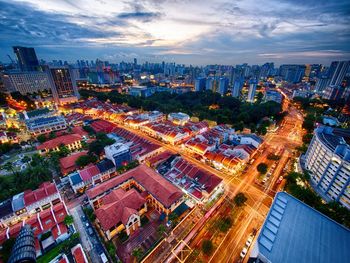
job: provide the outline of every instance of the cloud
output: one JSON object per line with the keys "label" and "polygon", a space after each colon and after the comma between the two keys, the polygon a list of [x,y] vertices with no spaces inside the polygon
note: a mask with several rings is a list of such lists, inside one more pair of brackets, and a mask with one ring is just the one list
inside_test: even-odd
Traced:
{"label": "cloud", "polygon": [[333,59],[349,59],[350,43],[350,2],[346,0],[333,1],[315,0],[304,1],[300,0],[274,0],[261,2],[260,0],[214,0],[210,1],[194,0],[126,0],[122,1],[106,0],[20,0],[7,1],[0,0],[0,60],[7,61],[6,54],[12,54],[11,46],[16,45],[34,46],[42,58],[66,59],[73,61],[79,58],[94,59],[98,56],[114,60],[131,58],[136,55],[141,61],[160,59],[192,64],[215,63],[229,64],[246,62],[251,63],[263,63],[267,58],[282,63],[316,63],[321,62],[328,63]]}

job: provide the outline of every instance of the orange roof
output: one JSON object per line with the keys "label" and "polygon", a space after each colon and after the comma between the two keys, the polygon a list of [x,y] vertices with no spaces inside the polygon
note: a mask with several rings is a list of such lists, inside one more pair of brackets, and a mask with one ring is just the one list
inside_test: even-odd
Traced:
{"label": "orange roof", "polygon": [[76,126],[72,128],[72,132],[76,134],[78,134],[82,136],[86,136],[89,134],[80,126]]}
{"label": "orange roof", "polygon": [[68,156],[60,159],[60,166],[62,174],[66,174],[78,168],[75,164],[75,162],[80,156],[87,155],[87,151],[82,151]]}
{"label": "orange roof", "polygon": [[53,139],[45,142],[37,147],[38,150],[49,149],[53,149],[57,147],[62,144],[67,145],[77,142],[82,140],[82,136],[78,134],[67,134],[69,135],[64,135]]}
{"label": "orange roof", "polygon": [[183,193],[176,187],[174,185],[158,174],[152,169],[143,164],[142,164],[137,167],[119,176],[115,177],[88,190],[87,194],[90,199],[92,199],[100,195],[109,190],[118,188],[121,184],[128,180],[133,179],[139,184],[143,186],[150,194],[166,207],[169,207],[183,196]]}
{"label": "orange roof", "polygon": [[100,223],[103,229],[106,231],[115,226],[119,224],[120,222],[126,225],[129,219],[132,214],[138,214],[137,210],[146,203],[146,199],[141,196],[135,189],[132,189],[127,192],[121,188],[118,188],[102,198],[102,206],[96,210],[96,216]]}
{"label": "orange roof", "polygon": [[24,193],[24,202],[26,206],[30,205],[45,198],[49,196],[57,193],[57,189],[55,184],[50,182],[43,182],[39,187],[39,188],[33,191],[31,190],[26,190]]}
{"label": "orange roof", "polygon": [[74,257],[76,263],[89,263],[86,260],[86,258],[84,254],[84,250],[83,252],[81,245],[78,244],[78,245],[73,248],[72,249],[72,253]]}

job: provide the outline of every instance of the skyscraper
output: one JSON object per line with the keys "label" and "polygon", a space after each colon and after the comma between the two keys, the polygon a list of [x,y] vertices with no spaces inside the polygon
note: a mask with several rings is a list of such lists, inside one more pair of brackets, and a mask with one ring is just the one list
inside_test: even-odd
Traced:
{"label": "skyscraper", "polygon": [[34,48],[31,48],[16,46],[13,47],[14,52],[16,55],[18,60],[18,64],[21,70],[24,71],[34,71],[38,70],[39,64]]}
{"label": "skyscraper", "polygon": [[198,78],[195,81],[195,91],[201,91],[205,90],[206,82],[206,78],[202,77]]}
{"label": "skyscraper", "polygon": [[59,68],[50,68],[49,71],[50,76],[50,80],[52,83],[53,91],[52,89],[54,100],[55,98],[56,103],[63,104],[70,102],[77,101],[79,97],[79,94],[76,86],[76,82],[71,73],[69,69],[70,68],[61,67]]}
{"label": "skyscraper", "polygon": [[329,70],[330,81],[329,85],[340,85],[342,82],[349,68],[350,62],[350,61],[335,61],[333,62],[332,62],[330,67]]}
{"label": "skyscraper", "polygon": [[249,82],[249,88],[247,100],[249,102],[254,102],[254,99],[257,86],[257,80],[255,79],[251,79]]}
{"label": "skyscraper", "polygon": [[228,89],[229,79],[225,77],[221,77],[219,80],[219,86],[218,91],[221,95],[225,95],[225,93],[226,93]]}
{"label": "skyscraper", "polygon": [[239,77],[240,78],[236,78],[233,85],[232,93],[232,97],[238,98],[240,94],[243,84],[243,78]]}

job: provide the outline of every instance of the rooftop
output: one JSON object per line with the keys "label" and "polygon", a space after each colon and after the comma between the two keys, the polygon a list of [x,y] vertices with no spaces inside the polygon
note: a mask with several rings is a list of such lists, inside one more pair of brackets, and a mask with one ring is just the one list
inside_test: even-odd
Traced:
{"label": "rooftop", "polygon": [[82,156],[87,155],[87,151],[82,151],[68,156],[60,159],[60,167],[63,174],[69,173],[70,172],[76,169],[77,167],[75,163],[78,158]]}
{"label": "rooftop", "polygon": [[37,145],[37,150],[49,149],[53,149],[61,145],[62,144],[66,145],[74,143],[82,140],[82,136],[78,134],[67,134],[69,135],[64,135],[53,139],[45,142],[38,146]]}
{"label": "rooftop", "polygon": [[339,224],[290,195],[284,192],[279,192],[276,196],[265,221],[258,238],[253,251],[257,252],[267,259],[271,262],[279,262],[290,263],[295,262],[302,263],[317,262],[321,263],[336,262],[342,262],[350,257],[349,242],[350,244],[350,230]]}
{"label": "rooftop", "polygon": [[142,164],[137,167],[123,174],[113,178],[92,188],[87,191],[87,196],[92,199],[112,189],[118,188],[118,186],[128,180],[133,179],[141,185],[153,196],[160,202],[165,206],[168,207],[181,198],[183,194],[178,188],[169,182],[150,168]]}
{"label": "rooftop", "polygon": [[31,190],[26,190],[24,193],[24,202],[26,206],[30,205],[45,198],[49,196],[57,193],[58,191],[56,187],[55,183],[47,182],[43,182],[39,187],[39,188],[33,191]]}

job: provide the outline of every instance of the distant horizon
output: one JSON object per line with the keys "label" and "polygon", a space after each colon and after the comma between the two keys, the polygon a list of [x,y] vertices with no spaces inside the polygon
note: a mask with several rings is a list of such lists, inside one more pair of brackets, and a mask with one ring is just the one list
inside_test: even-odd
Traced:
{"label": "distant horizon", "polygon": [[270,0],[263,4],[258,0],[242,0],[238,1],[216,0],[207,1],[199,0],[179,0],[175,1],[165,0],[127,0],[123,1],[103,0],[45,0],[16,0],[10,1],[0,0],[0,62],[10,62],[6,55],[13,55],[12,46],[29,46],[35,48],[39,59],[76,61],[76,59],[93,60],[97,58],[114,62],[129,61],[136,57],[139,61],[164,61],[190,65],[207,65],[211,64],[232,65],[246,63],[251,64],[261,64],[272,60],[276,65],[287,64],[320,64],[329,65],[332,61],[343,60],[350,60],[350,1],[346,0],[333,1],[319,0]]}

